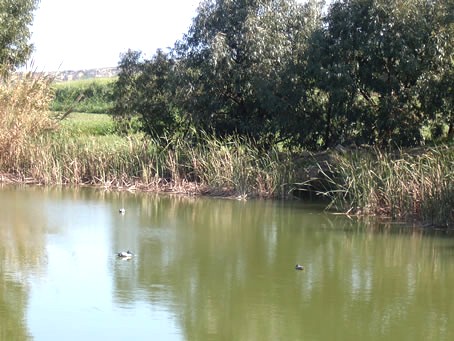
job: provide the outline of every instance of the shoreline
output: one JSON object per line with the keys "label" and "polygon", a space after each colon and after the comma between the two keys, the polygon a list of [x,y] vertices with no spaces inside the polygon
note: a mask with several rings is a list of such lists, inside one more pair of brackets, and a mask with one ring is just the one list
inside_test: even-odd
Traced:
{"label": "shoreline", "polygon": [[205,185],[201,185],[195,182],[183,181],[176,183],[173,181],[168,181],[164,179],[160,179],[155,183],[146,184],[137,182],[132,184],[123,181],[123,184],[110,182],[105,184],[90,182],[73,184],[71,183],[56,183],[52,184],[48,183],[44,183],[32,178],[25,178],[16,175],[4,173],[0,173],[0,185],[7,184],[5,185],[44,186],[58,186],[71,188],[84,187],[114,191],[125,192],[131,192],[163,194],[171,194],[188,196],[215,197],[242,200],[247,200],[248,194],[235,194],[233,190],[227,189],[222,191],[218,190],[210,189]]}
{"label": "shoreline", "polygon": [[[294,196],[291,198],[262,198],[257,196],[251,197],[246,194],[234,194],[232,190],[226,189],[222,191],[216,190],[211,190],[205,185],[200,185],[196,183],[187,181],[183,181],[179,184],[163,179],[158,180],[157,183],[143,184],[142,183],[128,184],[127,182],[114,184],[112,182],[107,184],[93,183],[82,183],[74,184],[68,183],[56,184],[43,183],[35,179],[27,178],[5,173],[0,173],[0,185],[16,185],[29,186],[52,187],[57,186],[69,188],[86,188],[101,189],[107,191],[111,191],[135,193],[144,193],[168,195],[176,195],[190,197],[198,197],[217,198],[246,201],[249,199],[268,200],[283,200],[289,202],[293,200],[305,200]],[[406,225],[408,229],[414,228],[426,231],[450,233],[454,231],[454,226],[425,223],[416,219],[402,220],[394,220],[390,217],[386,215],[371,214],[343,212],[336,210],[330,212],[334,215],[342,215],[352,218],[365,219],[370,218],[375,219],[381,223],[387,223],[394,226],[399,225]]]}

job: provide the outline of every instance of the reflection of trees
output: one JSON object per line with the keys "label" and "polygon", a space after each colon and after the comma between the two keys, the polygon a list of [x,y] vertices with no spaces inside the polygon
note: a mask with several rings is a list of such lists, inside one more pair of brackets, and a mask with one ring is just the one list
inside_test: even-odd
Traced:
{"label": "reflection of trees", "polygon": [[28,338],[25,322],[25,314],[28,298],[27,278],[34,273],[39,272],[45,262],[45,257],[43,257],[45,224],[42,206],[42,194],[39,194],[39,198],[35,197],[36,190],[32,187],[20,188],[9,186],[2,186],[0,193],[0,207],[2,207],[2,218],[0,222],[0,309],[1,316],[0,321],[0,340],[23,340]]}
{"label": "reflection of trees", "polygon": [[23,285],[16,280],[9,279],[3,271],[0,274],[0,310],[1,314],[0,323],[0,340],[25,340],[30,337],[28,336],[24,318],[28,295],[27,290]]}
{"label": "reflection of trees", "polygon": [[[440,239],[425,237],[423,233],[368,223],[358,223],[341,216],[334,216],[303,209],[301,205],[283,204],[272,202],[243,202],[223,200],[137,196],[133,198],[141,211],[138,231],[127,232],[136,236],[138,254],[133,267],[124,267],[130,272],[117,276],[117,289],[123,292],[130,286],[130,296],[139,295],[153,304],[164,305],[178,317],[186,339],[222,338],[229,339],[351,339],[370,340],[394,337],[418,339],[422,335],[412,335],[416,323],[427,331],[423,339],[452,339],[454,333],[445,323],[454,310],[448,285],[454,281],[454,265],[447,259],[454,254],[447,249],[448,255],[441,257]],[[302,262],[307,266],[304,272],[292,271],[295,262]]]}
{"label": "reflection of trees", "polygon": [[[421,234],[395,233],[395,229],[381,230],[360,226],[356,232],[349,225],[330,235],[326,243],[313,255],[316,262],[312,280],[316,283],[307,294],[310,298],[301,309],[312,311],[307,321],[312,333],[327,338],[354,339],[387,339],[393,337],[400,339],[452,339],[452,330],[450,336],[438,334],[445,330],[445,319],[454,311],[449,296],[449,287],[444,287],[453,280],[435,279],[435,273],[442,274],[445,270],[440,269],[441,264],[437,247],[426,247],[431,241],[425,240]],[[322,327],[320,321],[339,321],[343,324],[334,329]],[[421,335],[422,325],[428,326],[424,330],[437,335]],[[434,294],[440,302],[430,302],[426,299]]]}

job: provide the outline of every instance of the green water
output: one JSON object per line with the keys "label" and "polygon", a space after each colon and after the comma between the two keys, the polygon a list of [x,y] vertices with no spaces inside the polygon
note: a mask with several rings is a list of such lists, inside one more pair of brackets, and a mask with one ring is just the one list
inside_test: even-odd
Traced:
{"label": "green water", "polygon": [[[1,340],[256,340],[454,340],[454,236],[444,233],[428,233],[401,225],[393,227],[355,220],[321,211],[319,207],[301,202],[244,201],[110,192],[85,188],[77,190],[2,186],[0,190],[0,334]],[[129,261],[116,258],[116,252],[129,249],[136,255]],[[303,272],[294,270],[296,262],[305,265]],[[126,208],[126,215],[118,214],[121,207]]]}

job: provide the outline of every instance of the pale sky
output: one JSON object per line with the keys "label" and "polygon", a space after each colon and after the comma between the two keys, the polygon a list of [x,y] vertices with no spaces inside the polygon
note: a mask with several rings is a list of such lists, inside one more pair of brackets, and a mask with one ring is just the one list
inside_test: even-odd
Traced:
{"label": "pale sky", "polygon": [[[34,14],[34,19],[31,28],[32,35],[31,40],[35,49],[28,67],[36,71],[54,71],[75,70],[117,66],[120,59],[120,54],[130,49],[142,51],[146,57],[152,57],[157,48],[165,49],[173,47],[175,42],[183,37],[188,30],[196,13],[200,0],[41,0],[38,8]],[[296,0],[301,3],[307,0]]]}
{"label": "pale sky", "polygon": [[33,63],[32,67],[38,71],[75,70],[117,66],[120,59],[120,53],[126,52],[129,48],[142,51],[146,56],[151,57],[158,47],[164,49],[170,47],[186,33],[195,15],[200,0],[40,0],[39,9],[35,11],[33,24],[31,28],[32,36],[30,41],[34,44],[35,50],[32,56]]}

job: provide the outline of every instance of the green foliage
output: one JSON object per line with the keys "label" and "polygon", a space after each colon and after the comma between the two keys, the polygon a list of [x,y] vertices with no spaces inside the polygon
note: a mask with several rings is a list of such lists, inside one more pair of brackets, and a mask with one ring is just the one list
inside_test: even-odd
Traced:
{"label": "green foliage", "polygon": [[106,79],[67,81],[68,82],[55,83],[53,87],[55,95],[53,102],[51,104],[51,110],[56,111],[66,112],[69,110],[76,112],[91,113],[108,113],[113,106],[113,94],[114,79],[106,78]]}
{"label": "green foliage", "polygon": [[24,65],[30,55],[32,50],[32,46],[29,42],[30,34],[30,25],[33,19],[33,13],[40,0],[0,0],[0,66],[7,68],[2,71],[7,71],[16,67]]}
{"label": "green foliage", "polygon": [[454,96],[452,95],[454,92],[454,1],[438,1],[435,5],[433,16],[437,18],[437,22],[432,29],[432,38],[435,44],[432,48],[436,49],[438,58],[432,61],[433,69],[426,73],[419,83],[419,91],[426,95],[420,97],[422,108],[428,116],[432,130],[432,134],[434,138],[443,138],[444,126],[448,127],[446,136],[448,141],[454,141]]}
{"label": "green foliage", "polygon": [[183,41],[178,44],[176,51],[179,58],[178,69],[179,86],[183,95],[180,99],[182,111],[189,116],[196,126],[220,135],[229,135],[235,133],[249,136],[258,141],[268,143],[279,137],[285,140],[289,136],[283,126],[290,127],[294,121],[292,116],[298,109],[303,88],[299,86],[297,79],[302,80],[295,73],[295,64],[300,63],[300,54],[305,50],[307,38],[313,29],[309,8],[289,0],[245,1],[203,1],[188,33]]}
{"label": "green foliage", "polygon": [[[120,62],[121,73],[114,89],[115,106],[112,112],[128,130],[137,125],[149,135],[163,137],[192,128],[212,133],[219,138],[237,134],[250,139],[265,149],[277,143],[293,148],[321,149],[341,144],[368,144],[390,148],[423,144],[425,135],[437,139],[454,137],[453,91],[454,43],[452,0],[340,0],[332,2],[324,16],[323,2],[311,1],[304,5],[292,0],[206,0],[201,2],[189,31],[168,55],[159,50],[151,60],[143,60],[139,52],[129,51]],[[432,134],[421,134],[429,128]]]}
{"label": "green foliage", "polygon": [[327,110],[331,116],[331,120],[326,122],[329,135],[325,137],[325,142],[353,141],[384,146],[405,146],[416,145],[422,142],[421,129],[428,117],[420,103],[427,103],[427,92],[421,89],[420,84],[427,76],[438,78],[454,65],[450,62],[439,65],[439,60],[447,58],[443,56],[453,48],[438,45],[440,39],[446,44],[453,39],[452,34],[442,38],[439,34],[443,20],[437,12],[438,3],[424,0],[405,1],[401,0],[347,0],[333,2],[325,21],[327,25],[323,29],[323,38],[319,40],[320,52],[319,87],[327,93],[328,99]]}
{"label": "green foliage", "polygon": [[113,95],[116,101],[111,113],[119,122],[124,127],[130,128],[134,123],[134,116],[138,115],[140,123],[139,127],[150,136],[159,138],[164,136],[170,132],[174,132],[176,128],[177,113],[173,105],[172,84],[173,66],[174,62],[162,51],[158,50],[155,56],[150,60],[142,60],[140,52],[129,51],[123,55],[119,65],[120,71],[118,79],[115,85]]}

